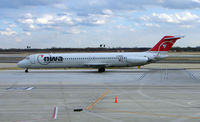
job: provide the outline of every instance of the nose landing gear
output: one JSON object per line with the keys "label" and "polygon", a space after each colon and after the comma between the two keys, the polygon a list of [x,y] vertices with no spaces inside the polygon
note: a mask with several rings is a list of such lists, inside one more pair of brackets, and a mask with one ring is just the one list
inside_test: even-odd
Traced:
{"label": "nose landing gear", "polygon": [[25,68],[25,73],[28,73],[28,68]]}
{"label": "nose landing gear", "polygon": [[98,69],[98,72],[105,72],[105,68],[103,67],[102,67]]}

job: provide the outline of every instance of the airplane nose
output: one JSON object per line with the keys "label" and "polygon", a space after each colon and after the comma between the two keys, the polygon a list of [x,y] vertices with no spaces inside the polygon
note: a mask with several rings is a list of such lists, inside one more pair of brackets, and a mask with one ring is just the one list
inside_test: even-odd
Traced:
{"label": "airplane nose", "polygon": [[17,64],[18,67],[23,68],[25,67],[25,64],[23,60],[21,62],[20,60]]}

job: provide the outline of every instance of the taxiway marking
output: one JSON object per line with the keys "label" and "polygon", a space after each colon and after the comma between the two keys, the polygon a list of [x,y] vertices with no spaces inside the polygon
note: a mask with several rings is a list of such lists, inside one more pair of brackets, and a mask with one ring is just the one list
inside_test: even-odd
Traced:
{"label": "taxiway marking", "polygon": [[94,106],[107,95],[111,90],[108,90],[105,92],[99,97],[91,104],[86,108],[89,110],[93,109]]}
{"label": "taxiway marking", "polygon": [[52,118],[56,120],[57,118],[58,111],[58,107],[54,107],[54,109],[53,113]]}

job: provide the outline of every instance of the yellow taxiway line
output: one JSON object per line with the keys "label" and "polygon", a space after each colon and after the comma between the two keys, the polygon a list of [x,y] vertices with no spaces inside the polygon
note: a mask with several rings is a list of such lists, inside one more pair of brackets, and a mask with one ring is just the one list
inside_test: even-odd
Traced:
{"label": "yellow taxiway line", "polygon": [[105,92],[99,97],[91,104],[86,108],[89,110],[93,109],[94,106],[107,95],[111,90],[108,90]]}

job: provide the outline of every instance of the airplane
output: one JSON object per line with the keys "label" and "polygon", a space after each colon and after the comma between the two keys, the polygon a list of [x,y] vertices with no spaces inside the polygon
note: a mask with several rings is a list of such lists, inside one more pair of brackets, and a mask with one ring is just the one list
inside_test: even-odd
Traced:
{"label": "airplane", "polygon": [[26,58],[22,60],[17,63],[18,67],[24,68],[26,73],[27,71],[28,73],[28,69],[45,68],[97,68],[99,73],[100,72],[105,72],[105,68],[112,67],[131,67],[138,66],[138,68],[141,68],[139,67],[147,64],[156,62],[164,58],[168,57],[168,52],[176,41],[177,40],[183,38],[183,36],[164,36],[154,47],[145,52],[123,52],[103,53],[69,53],[39,54],[33,54],[29,56],[26,56]]}

